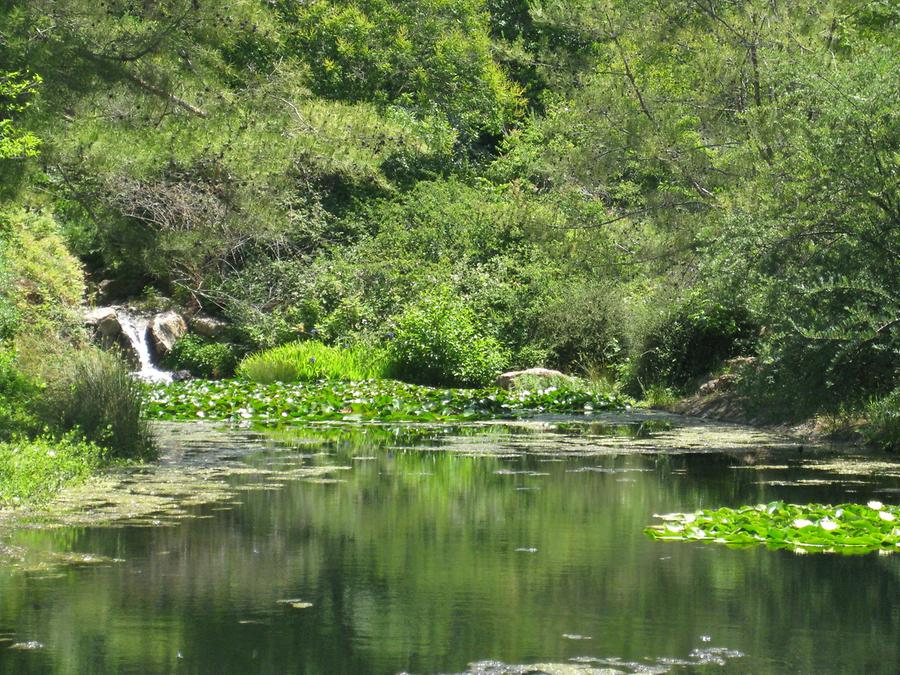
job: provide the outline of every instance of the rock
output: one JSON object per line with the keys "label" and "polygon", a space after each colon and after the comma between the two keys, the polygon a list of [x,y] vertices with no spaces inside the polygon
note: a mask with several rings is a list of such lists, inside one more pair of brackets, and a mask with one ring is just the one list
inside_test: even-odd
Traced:
{"label": "rock", "polygon": [[204,337],[214,339],[220,337],[228,327],[228,323],[219,319],[202,315],[196,315],[190,321],[190,327],[193,332]]}
{"label": "rock", "polygon": [[734,384],[738,379],[736,375],[730,373],[726,373],[705,383],[699,387],[698,393],[703,396],[707,396],[716,392],[723,392],[732,388]]}
{"label": "rock", "polygon": [[188,381],[194,379],[192,374],[187,370],[179,370],[172,373],[172,380],[176,382]]}
{"label": "rock", "polygon": [[94,337],[104,348],[109,348],[115,344],[122,332],[122,327],[118,319],[117,314],[115,309],[111,307],[100,307],[87,311],[84,317],[84,324],[93,331]]}
{"label": "rock", "polygon": [[[512,371],[501,374],[496,381],[496,385],[501,388],[506,389],[512,388],[516,380],[524,376],[553,380],[569,380],[572,378],[557,370],[542,368],[531,368],[526,370],[516,371]],[[553,382],[548,382],[549,386]]]}
{"label": "rock", "polygon": [[130,337],[123,332],[118,337],[114,345],[117,349],[120,356],[134,369],[140,369],[141,365],[141,360],[140,355],[131,341]]}
{"label": "rock", "polygon": [[177,340],[187,332],[187,325],[181,315],[173,311],[169,311],[153,316],[150,327],[150,335],[155,352],[159,358],[166,356],[171,350]]}
{"label": "rock", "polygon": [[84,317],[84,321],[85,325],[94,329],[101,335],[105,337],[115,336],[119,334],[122,329],[117,317],[116,308],[108,307],[98,307],[87,311]]}

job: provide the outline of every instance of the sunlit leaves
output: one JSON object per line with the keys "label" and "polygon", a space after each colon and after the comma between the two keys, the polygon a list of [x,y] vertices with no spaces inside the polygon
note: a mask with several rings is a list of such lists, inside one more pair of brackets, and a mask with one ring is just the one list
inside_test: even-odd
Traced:
{"label": "sunlit leaves", "polygon": [[877,551],[888,552],[900,552],[900,528],[895,525],[900,507],[886,505],[877,501],[870,501],[866,505],[846,504],[835,506],[814,504],[798,505],[779,502],[734,508],[724,508],[686,513],[656,515],[664,524],[650,526],[644,531],[648,536],[658,541],[701,541],[743,546],[763,544],[770,548],[786,548],[801,552],[817,552],[850,554]]}
{"label": "sunlit leaves", "polygon": [[281,424],[316,420],[435,421],[501,418],[544,412],[569,413],[585,413],[624,406],[624,401],[615,394],[552,388],[533,391],[510,392],[494,389],[441,389],[412,385],[389,380],[375,380],[356,382],[325,381],[290,384],[279,383],[264,385],[238,380],[198,381],[154,387],[148,396],[147,413],[151,419],[180,420],[214,420],[248,424],[252,423]]}
{"label": "sunlit leaves", "polygon": [[0,160],[5,159],[23,158],[37,156],[42,141],[31,132],[18,128],[14,123],[13,116],[23,112],[28,106],[31,93],[42,81],[39,75],[28,75],[18,72],[1,72],[0,77]]}

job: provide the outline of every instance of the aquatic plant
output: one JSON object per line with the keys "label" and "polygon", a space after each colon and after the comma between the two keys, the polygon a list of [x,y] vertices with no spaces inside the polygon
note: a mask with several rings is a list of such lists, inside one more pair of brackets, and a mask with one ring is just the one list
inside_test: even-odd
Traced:
{"label": "aquatic plant", "polygon": [[244,357],[237,370],[239,376],[260,383],[311,381],[323,379],[350,380],[363,380],[383,376],[385,368],[385,357],[381,351],[360,345],[347,348],[326,345],[319,341],[309,340],[293,342]]}
{"label": "aquatic plant", "polygon": [[354,382],[324,381],[304,383],[261,384],[239,380],[185,382],[157,386],[152,389],[147,404],[148,418],[169,420],[200,419],[277,423],[320,420],[435,421],[511,417],[541,412],[578,413],[624,407],[627,400],[611,392],[561,390],[552,388],[535,391],[509,392],[497,389],[439,389],[387,380],[374,380]]}
{"label": "aquatic plant", "polygon": [[870,501],[866,504],[843,504],[835,506],[815,504],[799,505],[777,501],[761,505],[704,510],[688,513],[675,513],[653,516],[664,520],[662,524],[649,526],[644,531],[647,536],[659,541],[700,541],[742,546],[763,544],[772,549],[788,548],[798,552],[817,552],[850,554],[876,551],[900,552],[900,507],[886,505],[877,501]]}

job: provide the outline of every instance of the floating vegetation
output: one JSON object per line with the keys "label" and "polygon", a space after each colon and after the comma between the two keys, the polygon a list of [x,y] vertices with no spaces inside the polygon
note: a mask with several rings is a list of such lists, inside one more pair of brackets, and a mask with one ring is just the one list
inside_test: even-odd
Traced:
{"label": "floating vegetation", "polygon": [[633,473],[652,472],[654,469],[646,468],[623,468],[594,466],[587,466],[566,470],[566,473],[595,473],[610,474]]}
{"label": "floating vegetation", "polygon": [[355,421],[443,421],[499,418],[549,412],[566,413],[583,413],[625,407],[628,400],[613,393],[550,388],[532,391],[507,391],[499,389],[439,389],[386,380],[372,380],[357,382],[320,381],[316,382],[259,384],[242,380],[201,381],[157,385],[150,392],[146,414],[152,419],[181,420],[201,419],[250,423],[281,424],[295,422],[332,420]]}
{"label": "floating vegetation", "polygon": [[[477,675],[621,675],[630,673],[646,675],[662,675],[673,671],[682,672],[704,666],[726,666],[730,660],[742,658],[744,654],[737,650],[721,647],[708,647],[693,649],[687,658],[669,657],[661,657],[653,659],[627,660],[617,657],[604,657],[580,656],[569,659],[570,663],[542,663],[522,665],[509,664],[498,661],[482,661],[470,664],[467,673]],[[590,639],[583,636],[562,635],[569,639]]]}
{"label": "floating vegetation", "polygon": [[16,650],[23,650],[28,651],[39,650],[44,648],[43,644],[37,641],[33,641],[20,642],[10,645],[9,649]]}
{"label": "floating vegetation", "polygon": [[563,423],[556,425],[555,430],[560,433],[602,436],[618,436],[636,439],[643,439],[650,438],[659,433],[671,430],[674,425],[670,420],[662,419],[645,419],[621,423],[601,422],[591,422],[586,424],[570,423]]}
{"label": "floating vegetation", "polygon": [[61,567],[83,567],[108,565],[122,563],[122,559],[87,553],[34,550],[21,547],[0,544],[0,564],[7,568],[25,572],[36,578],[54,578],[51,572]]}
{"label": "floating vegetation", "polygon": [[[206,505],[225,507],[240,504],[236,499],[238,492],[282,489],[286,481],[324,478],[350,467],[304,465],[278,469],[248,465],[243,458],[268,448],[265,437],[251,432],[223,431],[196,424],[161,424],[154,427],[166,452],[157,466],[135,465],[116,468],[79,485],[66,489],[49,503],[14,509],[0,509],[0,530],[25,528],[40,529],[79,526],[172,526],[184,520],[209,516],[198,511],[198,507]],[[7,559],[16,559],[17,549],[6,547]],[[0,544],[0,555],[4,555],[4,547]],[[91,561],[72,561],[85,564]]]}
{"label": "floating vegetation", "polygon": [[859,476],[871,476],[900,478],[900,462],[881,460],[874,460],[870,458],[857,456],[851,457],[847,456],[828,460],[811,462],[804,465],[806,468],[833,473],[844,476],[848,475]]}
{"label": "floating vegetation", "polygon": [[525,470],[504,469],[500,469],[493,472],[496,475],[521,475],[529,477],[538,477],[549,476],[550,474],[545,472],[541,472]]}
{"label": "floating vegetation", "polygon": [[698,511],[693,513],[676,513],[653,516],[663,520],[663,524],[647,527],[644,532],[651,538],[662,541],[699,541],[720,543],[738,546],[750,546],[762,544],[774,549],[786,548],[799,552],[818,552],[851,554],[878,551],[887,553],[900,552],[900,507],[885,505],[878,501],[871,501],[864,505],[848,504],[833,506],[814,504],[803,505],[787,504],[779,501],[761,505]]}
{"label": "floating vegetation", "polygon": [[313,603],[308,602],[301,599],[283,599],[277,601],[277,604],[283,605],[295,609],[305,609],[313,607]]}
{"label": "floating vegetation", "polygon": [[[633,421],[664,417],[669,430],[659,432],[649,438],[618,434],[604,435],[603,431],[611,425],[575,420],[570,416],[543,416],[539,419],[483,422],[476,422],[469,428],[493,429],[496,433],[460,435],[457,430],[434,438],[435,449],[471,456],[513,457],[524,454],[555,460],[571,457],[602,456],[626,454],[693,454],[699,452],[752,453],[756,456],[763,456],[770,451],[794,450],[802,444],[792,437],[766,431],[724,423],[643,411],[597,413],[592,418],[616,419]],[[570,429],[573,433],[557,433],[560,428]],[[582,426],[580,434],[573,431]]]}

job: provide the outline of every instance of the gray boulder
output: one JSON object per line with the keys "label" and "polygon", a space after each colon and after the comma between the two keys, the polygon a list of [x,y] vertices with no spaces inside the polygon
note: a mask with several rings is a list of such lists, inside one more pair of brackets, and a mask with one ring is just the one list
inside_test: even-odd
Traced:
{"label": "gray boulder", "polygon": [[195,333],[201,336],[213,339],[221,337],[227,328],[229,323],[219,319],[202,315],[197,315],[190,319],[190,329]]}
{"label": "gray boulder", "polygon": [[153,347],[158,357],[162,358],[170,352],[176,341],[186,333],[188,329],[184,319],[176,311],[169,311],[154,316],[150,325],[150,335]]}
{"label": "gray boulder", "polygon": [[497,386],[504,389],[512,389],[517,379],[524,377],[533,377],[547,380],[547,386],[553,385],[554,381],[573,379],[559,371],[545,368],[531,368],[526,370],[516,371],[512,371],[501,374],[496,381]]}
{"label": "gray boulder", "polygon": [[93,334],[95,340],[101,344],[104,348],[108,348],[117,343],[122,332],[122,327],[117,316],[115,308],[109,307],[100,307],[87,311],[84,316],[84,324]]}

